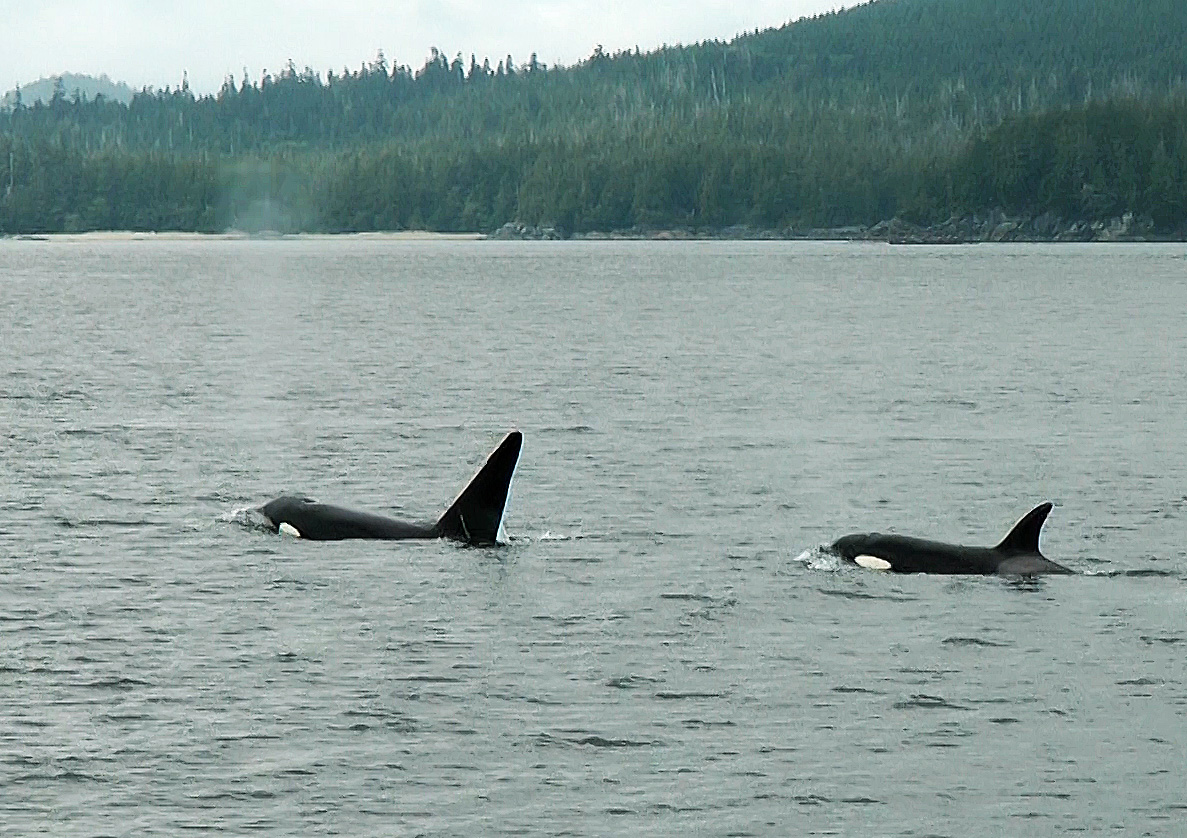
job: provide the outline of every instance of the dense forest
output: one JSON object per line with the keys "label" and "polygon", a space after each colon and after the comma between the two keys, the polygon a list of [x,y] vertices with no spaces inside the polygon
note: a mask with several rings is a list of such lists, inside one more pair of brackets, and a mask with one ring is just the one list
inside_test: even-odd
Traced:
{"label": "dense forest", "polygon": [[1166,0],[877,0],[868,4],[720,42],[610,55],[600,49],[572,68],[446,55],[436,50],[419,70],[378,58],[358,70],[323,74],[291,65],[257,79],[228,79],[216,95],[195,97],[187,85],[139,93],[128,103],[63,95],[0,111],[0,233],[105,229],[339,231],[388,230],[491,231],[509,222],[570,233],[667,228],[788,230],[873,224],[892,217],[932,225],[954,216],[996,213],[1098,223],[1131,214],[1162,235],[1187,235],[1187,2]]}

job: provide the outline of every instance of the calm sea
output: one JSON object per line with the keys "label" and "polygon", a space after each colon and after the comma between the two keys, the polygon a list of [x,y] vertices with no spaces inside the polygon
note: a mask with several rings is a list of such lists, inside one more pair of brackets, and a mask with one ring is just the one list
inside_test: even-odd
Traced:
{"label": "calm sea", "polygon": [[[59,836],[294,835],[865,835],[924,836],[1181,835],[1187,814],[1187,253],[1184,245],[899,247],[832,243],[511,243],[340,239],[262,241],[0,241],[0,832]],[[247,509],[288,491],[365,509],[429,518],[444,508],[507,429],[526,434],[502,549],[468,549],[449,543],[308,543],[252,529]],[[1079,574],[1024,582],[992,578],[896,577],[836,565],[818,547],[847,532],[880,529],[975,544],[994,544],[1024,512],[1051,499],[1043,551]]]}

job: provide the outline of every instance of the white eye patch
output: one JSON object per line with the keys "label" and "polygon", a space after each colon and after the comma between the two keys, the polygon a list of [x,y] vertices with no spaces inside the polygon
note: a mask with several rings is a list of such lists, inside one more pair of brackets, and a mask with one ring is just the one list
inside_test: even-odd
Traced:
{"label": "white eye patch", "polygon": [[883,559],[868,555],[859,555],[854,558],[854,562],[861,567],[873,570],[886,571],[892,568],[891,563]]}
{"label": "white eye patch", "polygon": [[299,539],[301,536],[300,532],[294,527],[286,522],[279,523],[278,529],[280,534],[288,535]]}

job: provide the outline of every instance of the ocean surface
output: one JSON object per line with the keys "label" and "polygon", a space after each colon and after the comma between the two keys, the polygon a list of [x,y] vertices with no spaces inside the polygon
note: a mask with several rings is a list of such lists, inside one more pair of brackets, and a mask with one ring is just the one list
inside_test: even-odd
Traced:
{"label": "ocean surface", "polygon": [[[397,241],[356,238],[245,241],[144,239],[0,240],[0,825],[4,836],[344,835],[349,836],[605,835],[1178,836],[1187,822],[1187,251],[1184,244],[910,247],[850,243]],[[254,528],[250,509],[283,492],[414,518],[435,518],[510,427],[526,435],[501,549],[470,549],[450,543],[303,542]],[[1036,579],[888,575],[841,565],[820,547],[847,532],[884,530],[973,544],[995,544],[1025,511],[1054,501],[1041,546],[1077,575]]]}

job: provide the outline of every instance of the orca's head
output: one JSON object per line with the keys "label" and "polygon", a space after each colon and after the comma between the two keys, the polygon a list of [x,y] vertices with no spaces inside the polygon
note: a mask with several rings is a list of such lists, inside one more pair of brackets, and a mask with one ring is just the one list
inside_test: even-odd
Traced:
{"label": "orca's head", "polygon": [[281,496],[267,503],[257,510],[272,523],[273,530],[277,528],[296,512],[309,505],[317,503],[314,499],[297,496]]}
{"label": "orca's head", "polygon": [[831,550],[844,560],[851,562],[861,567],[874,570],[887,571],[894,569],[893,557],[883,549],[879,549],[884,543],[884,537],[879,533],[864,533],[845,536],[833,543]]}
{"label": "orca's head", "polygon": [[880,533],[858,533],[848,535],[836,540],[831,546],[831,551],[844,559],[852,561],[858,556],[869,552],[871,542],[878,537]]}

